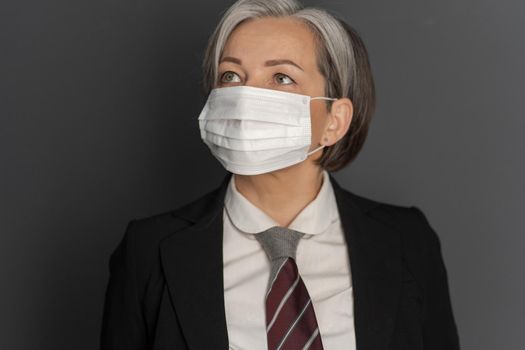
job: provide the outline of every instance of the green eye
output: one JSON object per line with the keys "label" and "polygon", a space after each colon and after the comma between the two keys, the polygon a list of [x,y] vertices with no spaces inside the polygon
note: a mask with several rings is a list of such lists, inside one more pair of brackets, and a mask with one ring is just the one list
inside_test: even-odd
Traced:
{"label": "green eye", "polygon": [[[240,81],[240,79],[237,81],[230,80],[230,79],[234,79],[236,75],[237,77],[239,76],[235,73],[231,71],[226,71],[228,72],[224,72],[221,77],[221,82],[225,82],[228,83],[232,82],[236,82]],[[224,80],[225,77],[228,80]]]}
{"label": "green eye", "polygon": [[290,85],[295,83],[296,82],[287,75],[282,73],[278,73],[277,72],[276,77],[281,78],[288,79],[289,83],[285,83],[282,85]]}

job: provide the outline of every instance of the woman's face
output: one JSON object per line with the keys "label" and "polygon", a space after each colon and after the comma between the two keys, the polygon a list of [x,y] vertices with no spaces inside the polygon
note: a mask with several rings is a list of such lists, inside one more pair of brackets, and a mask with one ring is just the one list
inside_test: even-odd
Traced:
{"label": "woman's face", "polygon": [[[303,23],[288,17],[282,18],[270,17],[250,20],[241,24],[231,33],[219,62],[217,87],[245,85],[308,95],[312,97],[324,96],[325,86],[325,79],[317,69],[314,36]],[[316,148],[318,143],[322,143],[321,138],[327,124],[330,113],[326,108],[326,100],[313,100],[310,104],[312,128],[312,149]],[[310,158],[316,157],[319,151]]]}

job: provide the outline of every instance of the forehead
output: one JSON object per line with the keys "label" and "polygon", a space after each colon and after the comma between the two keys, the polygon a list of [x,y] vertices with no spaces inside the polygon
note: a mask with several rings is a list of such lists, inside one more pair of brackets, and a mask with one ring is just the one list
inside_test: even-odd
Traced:
{"label": "forehead", "polygon": [[315,65],[316,61],[315,50],[315,37],[306,24],[301,22],[297,19],[289,17],[266,17],[262,18],[251,19],[242,23],[230,34],[223,51],[223,56],[231,56],[239,58],[243,61],[243,65],[256,65],[270,59],[291,59],[305,69],[312,69]]}

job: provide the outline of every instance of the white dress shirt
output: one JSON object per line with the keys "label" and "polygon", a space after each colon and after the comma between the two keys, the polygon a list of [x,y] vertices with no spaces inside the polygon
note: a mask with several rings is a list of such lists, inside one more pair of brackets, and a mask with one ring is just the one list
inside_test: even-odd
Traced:
{"label": "white dress shirt", "polygon": [[[311,297],[320,333],[325,350],[355,349],[355,341],[352,287],[348,252],[333,189],[326,169],[323,173],[323,182],[318,194],[295,218],[288,228],[306,233],[297,246],[296,261],[299,272]],[[235,174],[232,174],[226,193],[223,214],[223,261],[225,309],[230,350],[267,350],[267,344],[265,320],[265,294],[270,272],[270,261],[259,242],[253,235],[279,224],[240,193],[235,186]]]}

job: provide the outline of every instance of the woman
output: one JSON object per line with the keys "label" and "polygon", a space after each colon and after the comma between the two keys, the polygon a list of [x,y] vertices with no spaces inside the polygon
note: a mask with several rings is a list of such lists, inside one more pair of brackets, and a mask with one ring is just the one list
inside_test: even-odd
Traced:
{"label": "woman", "polygon": [[341,187],[328,172],[340,170],[354,159],[364,143],[374,106],[374,87],[366,50],[358,34],[345,22],[320,9],[304,8],[295,0],[239,0],[226,11],[210,39],[204,58],[204,86],[208,99],[198,119],[202,139],[228,172],[219,187],[196,200],[175,210],[130,222],[123,238],[110,259],[111,276],[107,287],[101,338],[101,350],[170,349],[343,349],[372,350],[459,349],[459,342],[448,290],[447,273],[441,255],[439,239],[420,209],[378,202],[355,194]]}

